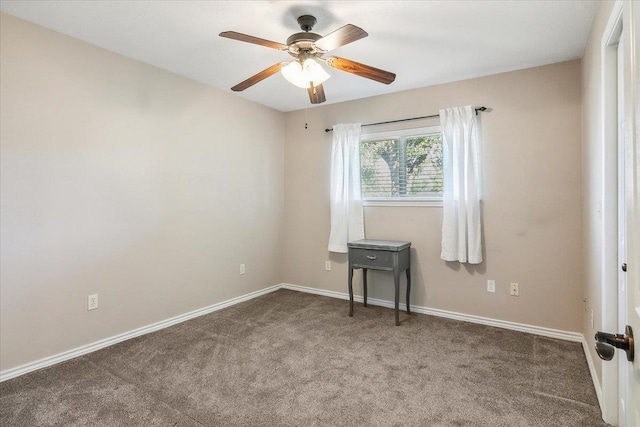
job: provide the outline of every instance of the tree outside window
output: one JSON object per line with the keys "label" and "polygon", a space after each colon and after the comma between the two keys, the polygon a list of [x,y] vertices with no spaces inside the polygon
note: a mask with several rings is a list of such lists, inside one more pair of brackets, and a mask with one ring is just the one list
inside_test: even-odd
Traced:
{"label": "tree outside window", "polygon": [[441,132],[425,134],[366,139],[361,141],[361,177],[363,197],[371,199],[380,198],[414,198],[440,196],[442,191],[442,141]]}

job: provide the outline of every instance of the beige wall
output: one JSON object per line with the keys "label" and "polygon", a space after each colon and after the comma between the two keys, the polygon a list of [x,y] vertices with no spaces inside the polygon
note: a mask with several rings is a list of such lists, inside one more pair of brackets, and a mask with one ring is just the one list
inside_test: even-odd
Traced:
{"label": "beige wall", "polygon": [[[323,129],[339,122],[373,122],[432,114],[445,107],[473,104],[494,109],[481,115],[483,131],[485,263],[470,267],[442,261],[439,257],[442,207],[365,207],[365,228],[367,238],[412,240],[413,274],[412,303],[422,306],[570,331],[582,330],[583,294],[582,290],[581,139],[581,62],[577,60],[552,65],[420,89],[290,113],[286,115],[285,172],[285,229],[283,271],[285,282],[338,292],[346,292],[347,272],[346,255],[328,254],[327,247],[329,228],[329,180],[331,137]],[[372,276],[371,297],[393,300],[389,275],[379,273]],[[508,289],[510,282],[520,282],[520,297],[510,297]],[[486,279],[496,279],[496,293],[486,293]],[[334,260],[330,273],[323,268],[326,259]],[[333,96],[328,87],[327,98]]]}
{"label": "beige wall", "polygon": [[[582,330],[581,101],[580,60],[283,114],[6,15],[2,15],[0,87],[1,193],[0,369],[4,370],[282,282],[346,292],[346,256],[326,252],[329,228],[328,184],[331,137],[323,128],[339,122],[371,122],[436,113],[439,108],[466,104],[485,105],[494,110],[481,115],[483,130],[485,263],[471,268],[439,260],[441,207],[369,207],[365,209],[366,237],[412,240],[413,244],[413,303],[422,306],[571,331]],[[379,273],[372,276],[371,297],[392,300],[389,276]],[[94,292],[100,295],[100,309],[88,313],[85,298]],[[519,282],[521,297],[508,297],[508,283]],[[486,293],[486,279],[497,280],[496,294]],[[238,275],[239,263],[247,263],[247,275]],[[333,260],[332,272],[323,270],[326,259]]]}
{"label": "beige wall", "polygon": [[[1,28],[1,243],[0,369],[4,370],[279,283],[281,278],[284,114],[3,14]],[[87,295],[99,293],[99,310],[87,312]],[[239,276],[239,263],[246,262],[247,274]]]}

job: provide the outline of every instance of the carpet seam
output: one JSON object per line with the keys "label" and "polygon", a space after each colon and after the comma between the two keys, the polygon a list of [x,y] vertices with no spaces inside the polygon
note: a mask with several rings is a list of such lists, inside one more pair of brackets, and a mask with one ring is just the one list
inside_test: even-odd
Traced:
{"label": "carpet seam", "polygon": [[538,346],[539,346],[538,342],[539,338],[538,336],[534,336],[533,345],[533,354],[534,382],[534,386],[533,390],[535,394],[539,388],[539,371],[540,370],[536,369],[538,365]]}
{"label": "carpet seam", "polygon": [[534,391],[534,394],[556,399],[563,401],[581,405],[586,407],[598,409],[598,406],[591,405],[587,403],[568,398],[556,395],[546,393],[538,391]]}
{"label": "carpet seam", "polygon": [[95,367],[119,379],[141,391],[148,395],[155,401],[160,402],[166,405],[185,417],[190,419],[195,422],[199,425],[204,427],[208,427],[208,425],[203,423],[197,419],[190,415],[185,413],[171,404],[165,401],[157,395],[148,389],[142,387],[128,380],[122,376],[102,366],[98,363],[93,361],[86,358],[86,361]]}
{"label": "carpet seam", "polygon": [[534,336],[533,352],[534,374],[534,388],[533,393],[539,395],[558,399],[564,401],[576,403],[587,406],[591,408],[595,408],[600,409],[599,402],[595,405],[571,399],[557,395],[553,394],[546,393],[539,391],[539,371],[534,368],[538,366],[539,340],[545,338],[538,336]]}

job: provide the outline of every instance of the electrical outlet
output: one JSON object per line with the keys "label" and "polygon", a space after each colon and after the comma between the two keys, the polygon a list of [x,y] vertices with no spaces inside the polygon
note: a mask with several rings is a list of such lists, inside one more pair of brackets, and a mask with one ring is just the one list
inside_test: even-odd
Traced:
{"label": "electrical outlet", "polygon": [[88,311],[97,309],[98,307],[98,294],[93,294],[88,296]]}
{"label": "electrical outlet", "polygon": [[245,264],[240,264],[240,274],[243,275],[244,275],[246,270],[245,269]]}
{"label": "electrical outlet", "polygon": [[519,296],[519,284],[517,283],[511,283],[510,286],[510,295],[513,296]]}
{"label": "electrical outlet", "polygon": [[327,271],[331,271],[331,262],[329,261],[325,261],[325,270]]}
{"label": "electrical outlet", "polygon": [[495,293],[495,280],[487,280],[487,292],[490,292]]}

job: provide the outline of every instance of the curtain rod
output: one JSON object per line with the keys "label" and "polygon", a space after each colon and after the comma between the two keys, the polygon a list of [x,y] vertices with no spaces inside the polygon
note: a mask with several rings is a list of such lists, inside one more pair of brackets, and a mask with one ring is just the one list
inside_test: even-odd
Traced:
{"label": "curtain rod", "polygon": [[[388,124],[401,122],[418,120],[432,118],[439,117],[439,113],[434,115],[431,115],[411,118],[394,120],[390,121],[380,122],[361,125],[361,127],[375,126],[378,125]],[[481,107],[475,108],[476,116],[480,112],[487,110],[487,107]],[[324,132],[330,132],[334,129],[328,128]]]}

